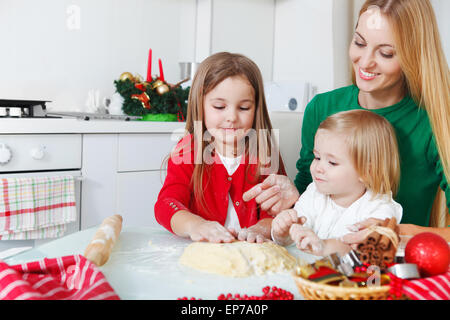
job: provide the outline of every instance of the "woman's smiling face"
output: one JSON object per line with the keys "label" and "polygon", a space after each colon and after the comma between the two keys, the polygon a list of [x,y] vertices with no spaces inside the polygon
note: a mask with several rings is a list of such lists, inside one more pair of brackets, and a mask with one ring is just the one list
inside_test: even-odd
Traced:
{"label": "woman's smiling face", "polygon": [[395,50],[393,34],[392,30],[386,17],[378,11],[370,8],[360,16],[353,40],[350,46],[349,53],[355,74],[356,85],[362,92],[373,93],[384,93],[388,95],[396,94],[403,90],[404,80],[403,74]]}

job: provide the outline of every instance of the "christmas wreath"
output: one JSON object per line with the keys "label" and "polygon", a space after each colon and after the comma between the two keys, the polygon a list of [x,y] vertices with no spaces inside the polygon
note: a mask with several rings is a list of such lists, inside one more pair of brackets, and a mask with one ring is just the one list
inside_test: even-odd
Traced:
{"label": "christmas wreath", "polygon": [[180,86],[182,82],[175,85],[169,84],[163,80],[165,79],[150,77],[151,81],[144,81],[139,75],[135,76],[128,72],[123,72],[118,80],[114,81],[117,92],[122,96],[124,100],[122,108],[125,114],[132,116],[143,116],[143,119],[150,118],[155,121],[162,121],[164,117],[170,121],[185,121],[187,114],[187,101],[189,94],[190,87],[183,88]]}

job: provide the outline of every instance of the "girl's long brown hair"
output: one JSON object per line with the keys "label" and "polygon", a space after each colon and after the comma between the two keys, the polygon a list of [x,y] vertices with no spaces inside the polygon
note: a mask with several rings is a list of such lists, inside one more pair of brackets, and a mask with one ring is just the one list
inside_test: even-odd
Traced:
{"label": "girl's long brown hair", "polygon": [[[211,167],[202,158],[206,147],[208,146],[208,142],[203,139],[206,129],[204,119],[204,97],[220,83],[224,80],[230,77],[243,77],[248,80],[254,91],[255,99],[255,114],[252,129],[256,131],[257,145],[256,170],[250,173],[246,172],[247,178],[253,178],[256,183],[261,175],[261,169],[267,167],[274,155],[278,155],[278,165],[273,173],[285,174],[285,170],[278,147],[278,144],[271,132],[272,128],[266,103],[262,76],[258,67],[252,60],[243,55],[226,52],[219,52],[205,59],[200,65],[194,77],[190,91],[188,101],[188,106],[185,133],[185,137],[191,135],[192,138],[190,142],[191,147],[195,148],[194,153],[195,163],[194,170],[191,181],[193,192],[193,196],[197,204],[208,211],[206,205],[203,193],[204,192],[203,179],[205,173]],[[245,156],[250,156],[249,153],[248,143],[246,143]],[[260,135],[259,132],[266,132],[266,135]]]}

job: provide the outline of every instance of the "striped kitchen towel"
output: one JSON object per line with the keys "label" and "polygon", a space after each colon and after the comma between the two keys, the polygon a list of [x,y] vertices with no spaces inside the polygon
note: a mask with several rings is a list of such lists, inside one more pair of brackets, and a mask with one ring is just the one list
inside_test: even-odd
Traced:
{"label": "striped kitchen towel", "polygon": [[5,300],[119,300],[119,296],[115,292],[97,266],[92,263],[81,255],[67,256],[49,259],[46,258],[42,260],[10,266],[2,261],[0,261],[0,299]]}
{"label": "striped kitchen towel", "polygon": [[59,237],[63,235],[66,230],[66,224],[70,222],[76,221],[76,207],[74,177],[70,175],[62,176],[24,177],[18,178],[4,178],[0,179],[0,240],[12,240],[39,239]]}
{"label": "striped kitchen towel", "polygon": [[415,300],[450,300],[450,270],[446,273],[441,275],[413,280],[409,280],[401,279],[389,273],[391,280],[390,287],[398,294],[404,294],[409,298]]}

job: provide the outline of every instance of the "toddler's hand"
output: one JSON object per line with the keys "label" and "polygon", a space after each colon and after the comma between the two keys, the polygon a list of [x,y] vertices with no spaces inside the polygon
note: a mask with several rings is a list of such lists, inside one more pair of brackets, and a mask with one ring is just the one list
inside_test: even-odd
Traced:
{"label": "toddler's hand", "polygon": [[296,245],[298,249],[302,250],[302,251],[316,255],[322,256],[324,248],[324,242],[309,228],[304,227],[299,224],[294,224],[290,227],[289,234]]}
{"label": "toddler's hand", "polygon": [[290,210],[285,210],[278,214],[274,219],[272,223],[272,234],[275,241],[281,243],[286,241],[284,241],[289,235],[289,230],[292,225],[299,222],[302,224],[305,222],[306,218],[301,216],[300,220],[296,211],[292,209],[288,209]]}
{"label": "toddler's hand", "polygon": [[205,241],[219,243],[223,242],[228,243],[236,240],[234,236],[224,227],[219,223],[215,221],[204,221],[196,226],[190,233],[190,238],[194,241]]}

